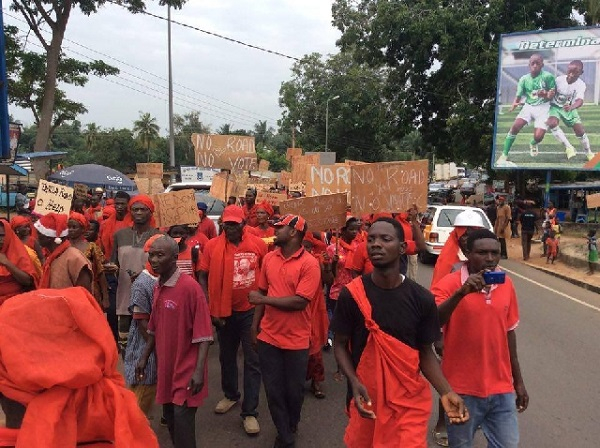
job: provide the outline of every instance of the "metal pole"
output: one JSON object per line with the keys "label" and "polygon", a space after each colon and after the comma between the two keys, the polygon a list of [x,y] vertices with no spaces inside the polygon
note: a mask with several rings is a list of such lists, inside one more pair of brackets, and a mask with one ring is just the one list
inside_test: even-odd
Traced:
{"label": "metal pole", "polygon": [[326,119],[325,146],[325,151],[328,152],[328,126],[329,118],[328,120],[329,110],[329,99],[327,99],[326,104]]}
{"label": "metal pole", "polygon": [[174,125],[173,116],[173,88],[172,65],[172,49],[171,26],[171,7],[168,5],[168,78],[169,100],[169,159],[170,169],[172,170],[171,179],[171,183],[175,183],[176,179],[175,168],[176,164],[175,157]]}
{"label": "metal pole", "polygon": [[3,23],[3,15],[2,11],[3,4],[2,0],[0,0],[0,158],[4,159],[8,159],[10,155],[9,126],[8,101],[7,88],[6,62],[5,55],[5,43]]}

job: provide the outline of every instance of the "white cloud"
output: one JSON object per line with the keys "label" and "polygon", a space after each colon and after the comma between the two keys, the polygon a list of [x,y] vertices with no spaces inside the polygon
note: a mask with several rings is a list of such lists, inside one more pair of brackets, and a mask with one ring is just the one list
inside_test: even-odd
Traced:
{"label": "white cloud", "polygon": [[[73,14],[67,30],[65,46],[67,54],[83,59],[81,55],[105,60],[121,69],[121,75],[104,80],[93,77],[85,88],[68,89],[72,98],[85,104],[90,112],[78,118],[84,123],[94,122],[103,127],[130,127],[141,111],[149,112],[157,118],[163,132],[168,129],[167,76],[167,22],[142,14],[133,15],[115,5],[108,4],[98,13],[88,17],[79,13]],[[198,108],[204,120],[216,128],[227,121],[235,127],[249,128],[259,120],[266,120],[273,126],[282,113],[278,105],[278,94],[281,83],[289,79],[293,60],[252,49],[190,29],[173,24],[173,73],[175,82],[186,87],[175,86],[175,113],[185,113]],[[181,10],[172,10],[172,19],[252,44],[297,57],[313,52],[336,53],[335,42],[340,33],[331,25],[331,0],[192,0]],[[11,114],[27,123],[32,123],[31,114],[11,107]],[[167,9],[150,3],[149,12],[166,17]],[[79,46],[75,42],[135,67],[131,67]],[[23,23],[5,16],[5,23],[25,28]],[[158,75],[160,79],[136,68]],[[133,88],[147,93],[136,92]]]}

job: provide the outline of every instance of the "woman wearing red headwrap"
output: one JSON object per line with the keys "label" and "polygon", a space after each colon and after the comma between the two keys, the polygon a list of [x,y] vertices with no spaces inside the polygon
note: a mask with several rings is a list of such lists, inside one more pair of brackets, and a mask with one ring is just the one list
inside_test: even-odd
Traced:
{"label": "woman wearing red headwrap", "polygon": [[9,298],[26,291],[35,287],[37,276],[35,269],[26,249],[24,244],[18,238],[7,221],[0,218],[0,305]]}
{"label": "woman wearing red headwrap", "polygon": [[273,214],[273,209],[271,205],[264,201],[255,206],[255,212],[256,220],[257,224],[255,228],[256,230],[256,235],[261,238],[270,246],[269,249],[273,248],[273,240],[275,235],[274,228],[269,224],[269,220]]}
{"label": "woman wearing red headwrap", "polygon": [[[159,444],[143,413],[138,407],[134,395],[125,388],[123,378],[117,369],[118,359],[117,350],[102,312],[93,297],[83,287],[34,291],[16,296],[0,307],[0,395],[3,407],[7,412],[7,425],[14,429],[0,431],[1,440],[12,438],[9,446],[59,448],[81,445],[91,448],[107,447],[158,448]],[[40,356],[41,352],[52,356]]]}
{"label": "woman wearing red headwrap", "polygon": [[44,256],[42,248],[37,240],[37,233],[30,218],[21,216],[16,216],[11,219],[10,223],[11,227],[17,236],[24,244],[27,250],[36,270],[38,273],[38,281],[41,276],[42,265],[44,261]]}
{"label": "woman wearing red headwrap", "polygon": [[93,280],[92,285],[92,293],[103,309],[109,308],[108,285],[104,270],[105,257],[100,248],[94,242],[88,242],[85,238],[85,233],[89,226],[89,223],[85,216],[76,212],[71,212],[69,216],[68,225],[68,238],[72,246],[80,250],[91,263]]}

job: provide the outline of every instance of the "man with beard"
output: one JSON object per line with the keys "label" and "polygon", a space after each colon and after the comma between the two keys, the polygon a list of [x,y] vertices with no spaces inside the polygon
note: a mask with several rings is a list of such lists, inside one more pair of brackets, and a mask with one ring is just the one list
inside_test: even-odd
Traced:
{"label": "man with beard", "polygon": [[257,346],[261,370],[270,412],[278,434],[274,447],[295,447],[295,435],[300,418],[304,395],[304,383],[309,354],[309,350],[313,309],[321,287],[321,270],[318,260],[303,248],[302,242],[308,229],[306,222],[301,216],[287,215],[274,224],[276,229],[274,243],[277,248],[265,256],[258,284],[259,291],[252,291],[249,296],[250,303],[256,306],[252,327],[253,339],[258,339]]}
{"label": "man with beard", "polygon": [[451,422],[457,424],[469,419],[461,397],[455,394],[442,374],[431,345],[439,336],[439,324],[434,299],[430,292],[400,273],[399,262],[405,248],[403,228],[395,219],[382,218],[375,221],[369,230],[367,241],[368,254],[374,268],[372,273],[356,278],[341,291],[332,324],[335,335],[334,344],[335,356],[348,381],[347,407],[350,418],[344,438],[345,445],[351,448],[361,448],[390,446],[390,441],[394,441],[394,446],[414,448],[426,445],[427,429],[431,411],[431,393],[426,377],[439,393],[444,408]]}

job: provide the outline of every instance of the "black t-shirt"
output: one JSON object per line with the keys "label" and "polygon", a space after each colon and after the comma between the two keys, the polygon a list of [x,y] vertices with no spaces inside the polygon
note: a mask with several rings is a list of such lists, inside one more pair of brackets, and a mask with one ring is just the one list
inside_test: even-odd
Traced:
{"label": "black t-shirt", "polygon": [[524,231],[534,231],[535,229],[535,224],[537,220],[537,215],[531,210],[528,210],[524,211],[520,218],[521,224],[521,230]]}

